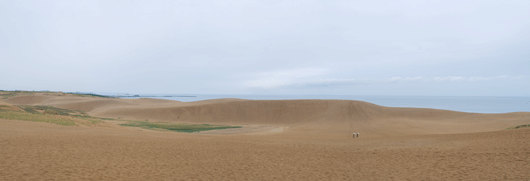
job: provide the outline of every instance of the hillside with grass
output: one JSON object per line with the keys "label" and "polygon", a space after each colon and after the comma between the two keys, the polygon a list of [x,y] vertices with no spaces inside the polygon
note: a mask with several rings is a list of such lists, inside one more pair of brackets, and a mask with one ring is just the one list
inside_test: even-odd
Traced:
{"label": "hillside with grass", "polygon": [[84,111],[63,109],[50,106],[46,106],[38,105],[34,106],[26,105],[13,106],[9,105],[0,105],[0,119],[15,120],[49,123],[66,126],[77,126],[81,125],[90,126],[104,126],[106,121],[113,121],[121,123],[116,125],[131,127],[135,127],[158,131],[163,131],[186,132],[188,133],[213,130],[235,128],[241,128],[241,126],[212,125],[206,124],[192,124],[164,122],[150,122],[147,120],[143,121],[133,120],[127,120],[108,118],[103,118],[90,116]]}

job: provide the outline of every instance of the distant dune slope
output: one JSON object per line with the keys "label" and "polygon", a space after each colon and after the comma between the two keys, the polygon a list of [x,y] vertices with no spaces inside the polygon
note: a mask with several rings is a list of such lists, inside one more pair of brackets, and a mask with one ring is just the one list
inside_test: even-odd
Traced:
{"label": "distant dune slope", "polygon": [[10,98],[6,100],[4,100],[4,102],[16,105],[26,105],[39,104],[49,99],[53,99],[56,97],[54,96],[35,95],[31,95],[27,96],[18,96]]}
{"label": "distant dune slope", "polygon": [[348,135],[354,132],[359,132],[366,137],[379,137],[405,135],[444,134],[455,133],[480,132],[501,130],[511,126],[522,124],[530,124],[530,113],[483,114],[459,112],[443,110],[412,108],[397,108],[385,107],[361,101],[337,100],[257,100],[223,99],[192,102],[186,102],[152,99],[115,99],[91,97],[33,95],[14,97],[3,101],[12,104],[35,104],[50,105],[63,108],[87,111],[94,116],[156,121],[164,121],[198,123],[253,125],[267,125],[286,126],[291,133],[342,135]]}

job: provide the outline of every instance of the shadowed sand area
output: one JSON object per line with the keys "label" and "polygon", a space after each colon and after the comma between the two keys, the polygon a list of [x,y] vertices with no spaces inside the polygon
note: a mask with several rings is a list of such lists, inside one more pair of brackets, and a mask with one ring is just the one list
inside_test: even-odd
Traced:
{"label": "shadowed sand area", "polygon": [[[202,180],[419,180],[530,180],[530,128],[504,130],[509,127],[530,123],[530,113],[525,112],[498,114],[482,114],[430,109],[385,107],[359,101],[335,100],[259,100],[224,99],[193,102],[183,102],[153,99],[116,99],[93,97],[82,97],[65,94],[35,94],[0,99],[0,105],[44,105],[67,109],[86,111],[90,116],[161,122],[236,125],[244,128],[216,130],[194,133],[165,132],[118,126],[116,121],[108,121],[96,126],[64,126],[45,123],[0,119],[0,180]],[[360,138],[352,138],[353,131],[360,133]]]}

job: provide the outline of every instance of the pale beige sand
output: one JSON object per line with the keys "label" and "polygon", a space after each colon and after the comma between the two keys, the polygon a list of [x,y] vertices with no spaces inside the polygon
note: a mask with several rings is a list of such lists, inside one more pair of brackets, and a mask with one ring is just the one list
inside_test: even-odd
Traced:
{"label": "pale beige sand", "polygon": [[[105,126],[93,127],[71,127],[42,123],[7,120],[0,120],[0,180],[199,180],[406,180],[530,180],[530,129],[504,130],[505,128],[522,124],[530,124],[530,113],[480,114],[428,109],[391,108],[358,101],[319,100],[259,101],[232,99],[212,100],[188,103],[173,101],[149,99],[114,99],[68,96],[49,96],[37,94],[0,100],[1,104],[22,104],[49,105],[64,108],[88,111],[92,116],[158,121],[243,125],[242,131],[230,130],[219,130],[195,134],[151,131],[117,126],[110,123]],[[353,132],[360,132],[360,138],[351,138]]]}

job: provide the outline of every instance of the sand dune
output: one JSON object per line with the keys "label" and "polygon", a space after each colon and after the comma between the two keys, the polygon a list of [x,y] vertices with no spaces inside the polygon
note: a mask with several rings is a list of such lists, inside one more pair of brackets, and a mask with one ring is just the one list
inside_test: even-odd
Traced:
{"label": "sand dune", "polygon": [[354,132],[362,132],[365,137],[379,137],[411,135],[466,133],[502,130],[515,125],[528,124],[530,113],[526,112],[499,114],[481,114],[431,109],[409,108],[397,108],[385,107],[361,101],[335,100],[258,100],[222,99],[192,102],[184,102],[156,99],[113,99],[92,97],[31,95],[10,98],[4,101],[13,104],[35,104],[50,105],[61,108],[86,111],[94,116],[103,117],[170,122],[202,123],[221,124],[250,125],[277,126],[289,127],[289,131],[306,134],[327,135],[348,135]]}
{"label": "sand dune", "polygon": [[[62,95],[51,95],[35,94],[0,100],[0,104],[15,105],[49,105],[62,108],[87,111],[91,116],[170,122],[203,123],[243,125],[245,131],[219,130],[195,134],[151,131],[115,126],[85,127],[71,127],[42,123],[7,120],[0,120],[0,180],[44,180],[48,179],[71,180],[272,180],[455,180],[530,180],[530,129],[503,130],[508,127],[530,123],[530,113],[525,112],[498,114],[482,114],[430,109],[384,107],[361,101],[331,100],[270,100],[264,101],[233,99],[223,99],[193,102],[183,102],[153,99],[116,99]],[[360,138],[351,138],[352,131],[362,133]]]}

